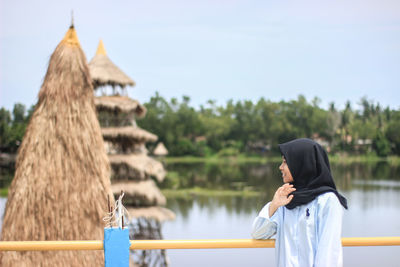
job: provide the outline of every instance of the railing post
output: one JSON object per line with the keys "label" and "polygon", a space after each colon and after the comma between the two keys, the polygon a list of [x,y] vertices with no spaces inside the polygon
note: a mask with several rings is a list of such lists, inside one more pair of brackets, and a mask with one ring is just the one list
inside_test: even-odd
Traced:
{"label": "railing post", "polygon": [[129,267],[129,252],[131,243],[129,239],[129,229],[126,227],[123,229],[119,228],[104,228],[104,249],[105,263],[105,267]]}

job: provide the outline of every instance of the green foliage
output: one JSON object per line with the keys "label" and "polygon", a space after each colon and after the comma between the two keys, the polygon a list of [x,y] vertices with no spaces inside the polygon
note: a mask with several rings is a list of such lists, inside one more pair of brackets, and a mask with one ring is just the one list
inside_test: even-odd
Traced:
{"label": "green foliage", "polygon": [[0,111],[0,141],[1,147],[4,147],[9,144],[10,134],[11,115],[9,111],[3,108],[1,108]]}
{"label": "green foliage", "polygon": [[8,188],[0,188],[0,197],[7,197],[8,195]]}
{"label": "green foliage", "polygon": [[16,103],[13,108],[12,113],[7,110],[3,108],[0,109],[0,146],[2,151],[14,153],[17,150],[20,144],[25,133],[26,127],[34,110],[34,106],[31,107],[27,113],[24,104]]}
{"label": "green foliage", "polygon": [[237,148],[230,147],[229,147],[221,149],[218,153],[218,156],[224,157],[228,157],[237,156],[241,153],[240,152]]}
{"label": "green foliage", "polygon": [[186,138],[183,138],[177,141],[177,145],[171,148],[173,148],[171,151],[171,152],[176,155],[189,155],[194,153],[195,151],[195,145],[190,140]]}
{"label": "green foliage", "polygon": [[16,103],[14,106],[12,113],[13,113],[13,123],[17,124],[22,123],[25,121],[25,115],[26,109],[24,105],[19,103]]}
{"label": "green foliage", "polygon": [[384,137],[383,133],[379,131],[375,137],[373,141],[373,147],[379,157],[385,157],[389,155],[390,151],[390,144],[388,140]]}
{"label": "green foliage", "polygon": [[[276,144],[303,137],[312,138],[318,138],[324,141],[332,153],[364,154],[373,152],[380,156],[392,154],[400,155],[400,111],[382,107],[365,97],[360,100],[359,110],[354,109],[349,101],[343,110],[337,110],[334,103],[330,103],[329,108],[325,110],[319,106],[320,99],[316,98],[309,101],[301,94],[296,100],[275,102],[262,98],[255,102],[247,100],[236,101],[230,100],[224,105],[217,105],[215,100],[210,100],[205,104],[196,109],[191,105],[191,100],[188,96],[184,96],[180,99],[174,98],[168,100],[156,93],[145,105],[147,109],[147,115],[137,122],[141,127],[157,135],[169,150],[169,156],[189,156],[210,157],[214,155],[234,157],[245,153],[249,155],[272,154],[278,154]],[[25,106],[17,103],[11,112],[3,108],[0,109],[0,145],[3,151],[16,151],[25,131],[26,126],[34,110],[33,106],[26,112]],[[111,121],[107,114],[100,113],[98,118],[105,124],[114,125],[129,122],[129,118],[122,114],[117,122]]]}
{"label": "green foliage", "polygon": [[400,111],[396,111],[392,116],[392,120],[389,121],[386,131],[386,137],[388,141],[392,144],[392,150],[394,154],[400,155]]}
{"label": "green foliage", "polygon": [[[320,138],[326,141],[331,151],[361,154],[366,153],[371,153],[372,147],[378,155],[386,155],[387,147],[391,148],[392,153],[400,154],[400,139],[398,134],[400,125],[396,119],[396,112],[388,108],[384,109],[363,97],[359,103],[361,110],[354,110],[348,101],[343,111],[337,110],[334,103],[330,103],[328,111],[319,107],[320,99],[315,98],[310,101],[300,94],[296,100],[272,102],[263,98],[256,102],[246,100],[235,102],[231,100],[224,105],[218,106],[214,100],[210,100],[197,110],[190,106],[190,98],[185,96],[180,101],[173,97],[169,102],[157,93],[146,105],[148,114],[139,124],[144,128],[154,132],[167,147],[170,151],[170,156],[194,155],[199,156],[210,156],[214,154],[221,156],[236,156],[242,153],[252,154],[265,152],[269,148],[276,152],[276,144],[302,137],[315,138]],[[376,137],[379,130],[384,136]]]}

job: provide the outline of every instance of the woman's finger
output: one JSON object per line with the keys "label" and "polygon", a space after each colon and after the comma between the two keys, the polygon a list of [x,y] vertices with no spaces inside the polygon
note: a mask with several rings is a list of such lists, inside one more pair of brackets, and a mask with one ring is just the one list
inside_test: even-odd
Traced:
{"label": "woman's finger", "polygon": [[286,188],[286,190],[291,192],[292,191],[296,190],[296,188],[292,187],[288,188]]}
{"label": "woman's finger", "polygon": [[285,194],[289,194],[296,190],[295,188],[289,188],[285,189]]}

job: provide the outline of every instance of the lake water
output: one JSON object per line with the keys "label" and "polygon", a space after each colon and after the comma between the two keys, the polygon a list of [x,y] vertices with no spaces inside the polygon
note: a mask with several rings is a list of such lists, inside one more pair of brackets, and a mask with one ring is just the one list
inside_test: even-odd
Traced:
{"label": "lake water", "polygon": [[[176,213],[177,217],[176,221],[164,223],[163,232],[165,239],[223,239],[250,238],[251,226],[254,218],[262,206],[271,199],[276,189],[280,184],[280,174],[277,170],[279,163],[267,164],[212,165],[202,164],[174,164],[168,166],[168,170],[189,178],[185,185],[189,187],[195,184],[208,188],[258,188],[263,192],[263,196],[259,198],[223,197],[216,198],[196,197],[192,199],[176,199],[168,201],[168,207]],[[332,169],[338,189],[348,198],[349,208],[344,214],[342,237],[400,236],[400,168],[392,167],[385,163],[369,164],[333,165]],[[202,250],[169,250],[168,255],[171,265],[176,267],[193,266],[275,266],[275,261],[274,249],[268,248],[262,249],[224,249]],[[400,266],[400,246],[393,247],[344,247],[344,266]]]}
{"label": "lake water", "polygon": [[[211,189],[247,190],[252,189],[262,192],[261,197],[197,197],[177,199],[169,199],[167,207],[176,213],[176,221],[163,223],[163,234],[165,239],[227,239],[250,238],[251,225],[254,218],[263,205],[271,199],[281,180],[278,169],[279,163],[225,164],[209,164],[198,163],[194,164],[167,164],[167,169],[175,178],[167,180],[160,186],[164,188],[189,188],[195,186]],[[374,164],[351,164],[343,165],[333,164],[332,169],[339,191],[347,197],[350,208],[344,213],[342,237],[400,236],[400,168],[382,162]],[[275,266],[275,261],[274,249],[266,248],[264,249],[223,249],[201,250],[169,250],[167,253],[171,267],[198,266]],[[392,247],[344,247],[344,266],[400,266],[400,246]],[[0,215],[4,210],[5,198],[0,200]]]}

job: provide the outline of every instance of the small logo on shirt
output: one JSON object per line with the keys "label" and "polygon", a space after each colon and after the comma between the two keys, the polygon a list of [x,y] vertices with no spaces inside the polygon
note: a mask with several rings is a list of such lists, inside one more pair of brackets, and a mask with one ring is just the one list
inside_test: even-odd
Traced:
{"label": "small logo on shirt", "polygon": [[309,209],[308,207],[306,210],[306,216],[309,217],[310,216]]}

